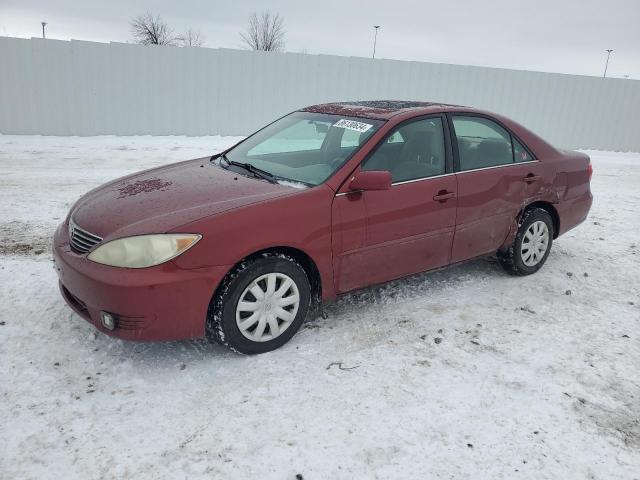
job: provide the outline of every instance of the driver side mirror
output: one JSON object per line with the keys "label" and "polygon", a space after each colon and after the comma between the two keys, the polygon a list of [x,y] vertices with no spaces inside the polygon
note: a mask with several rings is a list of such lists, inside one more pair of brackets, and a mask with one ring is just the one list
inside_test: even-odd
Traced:
{"label": "driver side mirror", "polygon": [[360,171],[353,176],[349,184],[349,189],[352,190],[366,191],[387,190],[391,188],[392,180],[391,172],[379,170],[381,171]]}

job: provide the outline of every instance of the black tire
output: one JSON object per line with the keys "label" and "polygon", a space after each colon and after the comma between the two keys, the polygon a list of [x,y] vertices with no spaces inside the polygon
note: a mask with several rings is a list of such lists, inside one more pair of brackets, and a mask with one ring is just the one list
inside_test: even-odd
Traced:
{"label": "black tire", "polygon": [[[278,348],[290,340],[298,330],[308,314],[311,298],[311,289],[309,280],[303,267],[293,258],[284,254],[266,253],[259,257],[241,263],[228,275],[210,303],[207,315],[206,335],[209,340],[225,346],[236,352],[249,355],[264,353]],[[278,336],[270,340],[260,342],[249,339],[241,332],[236,321],[236,310],[240,297],[248,286],[255,280],[268,273],[281,273],[286,275],[294,281],[299,293],[299,306],[294,319],[288,327]]]}
{"label": "black tire", "polygon": [[[543,266],[547,259],[553,243],[554,231],[553,221],[548,211],[542,208],[532,208],[525,211],[519,223],[519,227],[514,241],[510,248],[504,252],[498,252],[498,257],[502,266],[510,274],[520,276],[529,275],[535,273]],[[525,234],[532,224],[541,221],[546,224],[549,234],[548,242],[546,250],[543,256],[536,264],[531,266],[526,265],[522,257],[522,245]]]}

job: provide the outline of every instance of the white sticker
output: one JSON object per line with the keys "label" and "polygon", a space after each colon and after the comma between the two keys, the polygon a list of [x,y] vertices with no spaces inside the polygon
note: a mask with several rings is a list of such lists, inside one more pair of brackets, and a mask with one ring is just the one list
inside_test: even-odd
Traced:
{"label": "white sticker", "polygon": [[361,122],[350,120],[345,119],[341,119],[332,126],[347,129],[352,130],[363,133],[369,130],[373,125]]}

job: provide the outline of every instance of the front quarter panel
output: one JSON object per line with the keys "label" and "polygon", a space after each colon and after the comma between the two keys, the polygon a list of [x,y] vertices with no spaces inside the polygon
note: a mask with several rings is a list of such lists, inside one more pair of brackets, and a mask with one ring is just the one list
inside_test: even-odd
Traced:
{"label": "front quarter panel", "polygon": [[226,265],[232,266],[253,253],[275,247],[290,247],[303,251],[314,261],[319,270],[322,282],[323,299],[332,298],[334,294],[331,255],[331,205],[334,194],[333,190],[324,184],[285,197],[273,199],[208,217],[176,228],[174,232],[193,232],[202,234],[202,238],[191,250],[173,260],[180,268],[190,269]]}

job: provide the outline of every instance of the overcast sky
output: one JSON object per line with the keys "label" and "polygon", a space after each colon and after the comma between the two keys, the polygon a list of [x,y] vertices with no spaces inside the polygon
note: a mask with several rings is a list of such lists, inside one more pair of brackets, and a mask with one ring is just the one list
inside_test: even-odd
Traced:
{"label": "overcast sky", "polygon": [[394,59],[480,65],[590,75],[602,75],[608,48],[614,49],[609,66],[608,76],[640,78],[640,0],[388,0],[384,1],[326,0],[274,0],[267,2],[255,0],[220,1],[212,0],[0,0],[0,35],[26,37],[41,36],[40,21],[47,21],[47,38],[130,42],[129,23],[131,17],[148,10],[163,17],[177,32],[193,26],[205,35],[207,47],[244,48],[239,34],[244,28],[251,12],[267,8],[282,15],[285,19],[287,51],[371,57],[373,42],[373,24],[380,24],[376,57]]}

